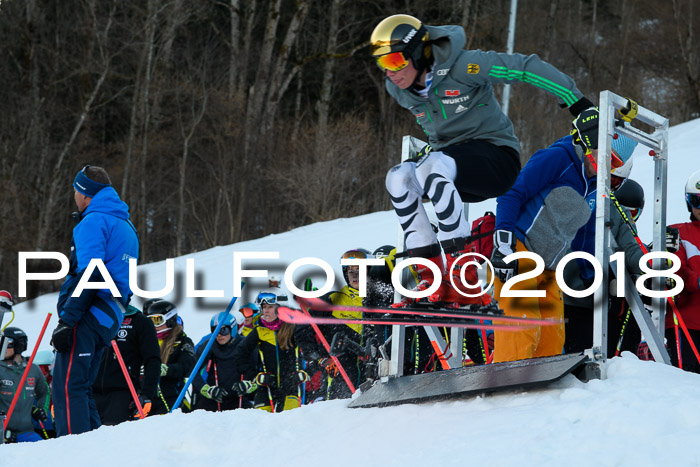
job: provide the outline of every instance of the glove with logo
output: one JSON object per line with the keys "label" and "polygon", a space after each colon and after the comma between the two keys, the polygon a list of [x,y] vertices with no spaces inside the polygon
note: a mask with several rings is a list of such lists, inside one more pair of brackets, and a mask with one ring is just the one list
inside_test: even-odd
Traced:
{"label": "glove with logo", "polygon": [[505,230],[497,230],[494,234],[494,249],[491,258],[491,262],[493,266],[495,275],[504,283],[514,275],[518,267],[518,261],[514,260],[507,263],[504,260],[505,257],[515,252],[516,244],[516,239],[513,232]]}
{"label": "glove with logo", "polygon": [[232,390],[239,396],[243,396],[251,393],[258,389],[258,385],[253,381],[244,380],[234,383]]}
{"label": "glove with logo", "polygon": [[679,230],[676,228],[667,227],[666,232],[665,246],[667,251],[671,253],[674,253],[678,251],[680,247],[680,243]]}
{"label": "glove with logo", "polygon": [[[152,407],[152,401],[147,397],[139,394],[138,399],[141,405],[144,415],[144,416],[148,416]],[[131,412],[132,418],[140,418],[139,412],[134,401],[132,400],[129,405],[129,408]]]}
{"label": "glove with logo", "polygon": [[599,112],[596,107],[590,107],[590,108],[583,110],[572,122],[573,129],[571,133],[575,144],[581,146],[585,153],[593,149],[597,149],[598,145],[598,136]]}
{"label": "glove with logo", "polygon": [[52,335],[51,343],[58,353],[67,353],[71,351],[73,338],[73,327],[60,320]]}
{"label": "glove with logo", "polygon": [[200,394],[205,397],[219,403],[223,401],[224,397],[228,396],[228,392],[221,388],[217,386],[210,386],[206,384],[200,389]]}

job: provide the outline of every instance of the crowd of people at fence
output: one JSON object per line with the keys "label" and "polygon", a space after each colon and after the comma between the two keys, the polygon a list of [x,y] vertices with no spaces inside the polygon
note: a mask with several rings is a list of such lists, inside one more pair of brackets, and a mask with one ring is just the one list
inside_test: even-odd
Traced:
{"label": "crowd of people at fence", "polygon": [[[414,157],[387,172],[386,186],[404,232],[405,252],[387,244],[370,251],[359,247],[342,253],[341,259],[380,258],[383,263],[369,267],[366,297],[359,296],[359,266],[342,265],[345,286],[322,297],[335,305],[393,307],[409,306],[416,300],[397,296],[390,277],[399,257],[425,258],[435,266],[411,265],[415,290],[423,291],[440,282],[428,300],[454,309],[495,304],[507,315],[561,320],[561,324],[505,332],[465,331],[462,356],[463,365],[479,365],[584,351],[593,345],[593,298],[569,296],[555,278],[556,266],[567,252],[594,253],[598,126],[598,109],[578,91],[572,80],[536,56],[464,50],[464,30],[455,26],[427,26],[409,15],[395,15],[382,21],[371,35],[372,53],[385,76],[387,91],[416,118],[431,142]],[[150,299],[139,310],[130,303],[127,260],[139,256],[138,235],[129,219],[128,206],[120,200],[104,168],[85,166],[73,180],[76,214],[70,272],[58,297],[59,322],[51,337],[56,352],[40,351],[28,372],[24,353],[30,344],[24,330],[6,326],[0,347],[5,353],[0,364],[0,412],[11,411],[2,439],[12,443],[78,433],[139,418],[170,413],[174,409],[218,411],[255,408],[275,413],[324,400],[343,399],[377,379],[380,356],[390,358],[391,326],[361,324],[362,310],[330,311],[338,324],[296,325],[279,320],[278,307],[294,305],[294,300],[275,279],[250,302],[233,313],[221,312],[210,318],[211,334],[193,341],[175,303],[162,299]],[[666,315],[666,345],[673,365],[700,374],[700,262],[700,174],[697,170],[687,181],[684,194],[691,221],[669,226],[661,249],[677,255],[684,287]],[[519,79],[552,93],[575,116],[571,133],[532,155],[521,171],[518,142],[511,124],[496,104],[491,84]],[[621,130],[631,121],[631,105],[619,121],[612,140],[610,225],[613,250],[625,252],[627,271],[634,277],[643,274],[639,260],[645,248],[634,225],[644,206],[644,190],[630,176],[636,143]],[[608,319],[608,357],[629,350],[648,360],[650,356],[626,299],[610,295]],[[422,326],[406,328],[403,375],[440,371],[443,350],[434,345]],[[462,295],[452,278],[477,283],[478,267],[459,262],[477,253],[492,261],[495,288],[479,297]],[[501,293],[510,278],[536,270],[531,260],[505,261],[512,253],[525,251],[541,256],[545,270],[516,284],[512,290],[546,291],[545,297],[510,298]],[[568,263],[563,275],[571,290],[587,290],[596,277],[590,263],[580,259]],[[72,294],[85,274],[98,283],[103,271],[89,268],[94,258],[102,259],[120,294],[104,289]],[[497,197],[497,214],[487,213],[468,226],[461,204]],[[439,222],[432,227],[421,202],[425,195],[432,201]],[[12,294],[0,290],[0,313],[12,312]],[[206,350],[186,398],[181,398],[187,381]],[[449,340],[449,328],[442,328],[443,338]],[[303,289],[315,290],[309,278]],[[497,320],[497,315],[484,315],[484,320]]]}

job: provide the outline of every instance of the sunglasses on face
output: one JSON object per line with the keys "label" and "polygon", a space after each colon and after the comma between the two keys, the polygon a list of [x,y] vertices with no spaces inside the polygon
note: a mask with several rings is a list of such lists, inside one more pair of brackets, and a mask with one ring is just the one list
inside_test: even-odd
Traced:
{"label": "sunglasses on face", "polygon": [[404,56],[402,52],[396,52],[388,54],[377,57],[377,63],[380,68],[384,70],[399,71],[406,67],[409,63],[407,59]]}
{"label": "sunglasses on face", "polygon": [[9,349],[14,347],[14,341],[13,339],[8,337],[7,339],[8,345],[7,343],[7,348]]}

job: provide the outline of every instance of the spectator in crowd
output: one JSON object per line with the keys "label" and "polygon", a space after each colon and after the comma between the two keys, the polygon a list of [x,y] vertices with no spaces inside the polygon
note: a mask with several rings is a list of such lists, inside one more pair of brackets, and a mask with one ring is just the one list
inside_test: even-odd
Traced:
{"label": "spectator in crowd", "polygon": [[296,408],[301,405],[302,385],[309,380],[309,376],[303,369],[302,358],[294,337],[295,325],[280,321],[277,314],[278,298],[275,289],[270,288],[259,292],[256,302],[261,310],[261,316],[258,324],[237,347],[235,353],[235,363],[240,368],[254,367],[258,372],[254,380],[238,381],[234,386],[234,390],[239,397],[255,392],[254,407],[275,412]]}
{"label": "spectator in crowd", "polygon": [[[669,309],[666,314],[666,333],[667,345],[673,366],[682,366],[683,370],[700,373],[700,363],[691,346],[690,339],[694,344],[696,349],[700,349],[700,198],[700,169],[692,174],[687,181],[685,188],[685,197],[686,205],[690,214],[688,222],[673,225],[669,228],[679,230],[675,240],[673,233],[667,234],[666,243],[667,250],[671,252],[677,250],[676,254],[681,263],[681,268],[676,274],[684,280],[684,287],[682,291],[676,298],[676,304],[681,318],[689,330],[689,337],[681,331],[675,332],[674,313]],[[680,355],[678,355],[676,342],[680,339]]]}
{"label": "spectator in crowd", "polygon": [[[156,397],[161,365],[159,344],[153,322],[135,307],[129,305],[115,340],[145,415],[150,412],[153,401]],[[114,349],[108,348],[104,353],[93,389],[95,399],[102,423],[106,425],[115,425],[140,416]]]}
{"label": "spectator in crowd", "polygon": [[259,322],[260,315],[259,313],[259,309],[255,303],[248,303],[239,309],[244,318],[243,324],[240,327],[240,333],[244,338],[250,333]]}
{"label": "spectator in crowd", "polygon": [[[238,327],[235,319],[232,315],[221,312],[213,317],[210,323],[211,332],[214,332],[220,321],[224,320],[217,336],[192,384],[196,398],[194,409],[203,409],[209,411],[231,410],[241,407],[248,407],[248,401],[234,392],[233,385],[243,379],[250,380],[256,376],[252,367],[243,369],[237,366],[234,357],[236,347],[245,339],[237,333]],[[206,346],[202,346],[197,350],[196,361],[198,361]],[[245,369],[246,377],[242,378],[244,371]]]}
{"label": "spectator in crowd", "polygon": [[[299,326],[296,336],[305,358],[310,365],[309,370],[313,372],[316,364],[326,371],[326,400],[338,399],[351,397],[352,392],[325,348],[319,342],[318,337],[311,326]],[[360,324],[346,323],[318,325],[319,329],[329,344],[333,344],[334,338],[336,342],[345,341],[350,341],[364,347],[367,340],[374,337],[374,326],[364,326]],[[321,298],[336,305],[362,306],[363,300],[359,293],[359,266],[342,265],[342,270],[346,285],[339,291],[332,291]],[[335,356],[347,374],[352,384],[357,388],[364,380],[364,361],[359,357],[364,357],[348,349],[358,347],[345,345],[345,350]],[[345,251],[339,259],[366,259],[372,256],[369,251],[362,248]],[[362,312],[346,311],[333,311],[330,315],[337,318],[363,318]]]}
{"label": "spectator in crowd", "polygon": [[[48,385],[40,369],[36,364],[32,364],[25,382],[4,432],[5,442],[29,442],[38,441],[43,438],[34,431],[33,419],[42,424],[47,418],[50,403]],[[0,412],[7,413],[28,362],[21,354],[27,349],[28,338],[24,331],[15,327],[6,327],[0,343],[0,350],[6,346],[6,351],[3,359],[0,363]],[[0,302],[10,294],[5,291],[0,291]]]}
{"label": "spectator in crowd", "polygon": [[169,413],[177,399],[186,379],[190,374],[195,364],[195,351],[193,342],[185,333],[176,306],[167,300],[161,300],[152,304],[148,309],[147,316],[154,324],[160,346],[160,376],[159,385],[156,396],[152,403],[151,414],[162,414]]}
{"label": "spectator in crowd", "polygon": [[[80,211],[73,216],[78,222],[73,231],[71,262],[69,273],[61,289],[57,305],[59,321],[52,335],[52,343],[57,352],[52,389],[57,435],[77,434],[98,428],[101,424],[91,389],[104,351],[119,330],[131,293],[129,285],[129,260],[136,260],[139,255],[139,242],[137,233],[129,218],[129,209],[116,192],[106,171],[102,168],[87,165],[78,173],[73,181],[75,203]],[[108,278],[103,277],[93,260],[100,260],[106,269],[119,294],[113,294],[109,288],[99,289],[83,289],[79,296],[73,296],[77,285],[84,279],[92,283],[105,283]]]}

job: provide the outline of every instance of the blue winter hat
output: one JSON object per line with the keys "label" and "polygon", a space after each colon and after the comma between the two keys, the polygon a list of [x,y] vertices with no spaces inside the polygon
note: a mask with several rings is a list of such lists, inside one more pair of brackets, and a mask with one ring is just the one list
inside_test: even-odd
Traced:
{"label": "blue winter hat", "polygon": [[89,197],[93,197],[101,190],[111,185],[107,184],[103,184],[95,181],[89,178],[85,173],[90,166],[86,165],[75,177],[73,185],[76,190],[80,193],[84,195]]}
{"label": "blue winter hat", "polygon": [[612,140],[612,150],[617,157],[625,164],[631,157],[638,143],[630,138],[627,137],[619,133],[615,133]]}

